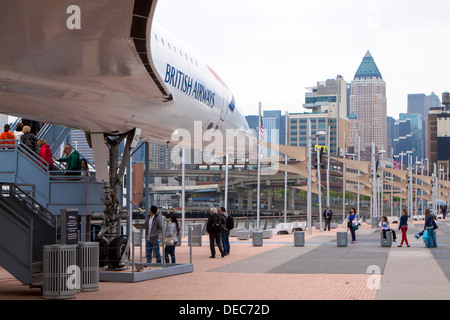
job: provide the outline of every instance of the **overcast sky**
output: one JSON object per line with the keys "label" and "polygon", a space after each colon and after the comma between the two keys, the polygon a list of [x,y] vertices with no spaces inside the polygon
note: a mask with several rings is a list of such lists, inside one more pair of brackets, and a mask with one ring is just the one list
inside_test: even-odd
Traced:
{"label": "overcast sky", "polygon": [[159,0],[155,20],[162,26],[185,42],[196,52],[216,71],[232,90],[245,115],[258,114],[258,103],[262,102],[264,110],[278,109],[292,113],[307,111],[302,108],[307,87],[315,86],[318,81],[334,78],[340,73],[348,83],[352,80],[367,50],[371,52],[387,86],[387,114],[397,119],[399,113],[407,111],[407,93],[424,93],[429,94],[433,91],[441,98],[443,92],[450,90],[450,0],[380,0],[376,1],[356,0],[191,0]]}

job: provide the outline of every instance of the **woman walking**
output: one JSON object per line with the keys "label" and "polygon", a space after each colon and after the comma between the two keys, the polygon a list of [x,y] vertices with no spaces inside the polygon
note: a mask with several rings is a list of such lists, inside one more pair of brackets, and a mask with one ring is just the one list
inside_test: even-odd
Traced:
{"label": "woman walking", "polygon": [[166,236],[166,238],[168,237],[173,239],[173,245],[172,243],[168,244],[166,244],[165,249],[165,262],[169,264],[169,254],[171,257],[171,262],[172,264],[176,263],[175,254],[175,247],[177,243],[179,232],[180,231],[179,226],[177,219],[177,215],[176,214],[172,214],[170,218],[170,222],[168,232]]}
{"label": "woman walking", "polygon": [[407,237],[408,223],[407,225],[408,219],[408,214],[406,208],[404,208],[403,207],[402,212],[403,213],[400,219],[399,230],[401,230],[402,234],[402,239],[400,245],[397,247],[402,247],[403,243],[405,242],[408,248],[410,246],[408,242]]}
{"label": "woman walking", "polygon": [[351,243],[355,243],[356,241],[356,230],[359,226],[358,219],[359,217],[356,212],[355,208],[351,208],[350,211],[349,215],[347,218],[348,223],[347,224],[348,229],[350,229],[350,234],[351,232],[352,239]]}

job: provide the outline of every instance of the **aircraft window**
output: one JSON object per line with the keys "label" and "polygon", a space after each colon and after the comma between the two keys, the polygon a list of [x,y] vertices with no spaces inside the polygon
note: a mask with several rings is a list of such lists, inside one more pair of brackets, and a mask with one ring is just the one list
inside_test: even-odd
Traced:
{"label": "aircraft window", "polygon": [[164,40],[165,39],[161,38],[161,41],[163,45],[165,45]]}
{"label": "aircraft window", "polygon": [[186,59],[188,62],[188,57],[186,53],[185,54]]}
{"label": "aircraft window", "polygon": [[156,34],[154,34],[156,41],[158,41],[158,38]]}
{"label": "aircraft window", "polygon": [[191,63],[193,63],[193,59],[191,58],[190,57]]}
{"label": "aircraft window", "polygon": [[176,47],[174,45],[174,50],[176,54],[177,52]]}
{"label": "aircraft window", "polygon": [[168,48],[171,49],[170,43],[168,41]]}

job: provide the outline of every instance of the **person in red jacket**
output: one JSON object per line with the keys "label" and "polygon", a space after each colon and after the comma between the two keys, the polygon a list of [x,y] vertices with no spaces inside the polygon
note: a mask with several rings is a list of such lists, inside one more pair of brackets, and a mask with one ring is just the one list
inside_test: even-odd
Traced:
{"label": "person in red jacket", "polygon": [[[53,165],[52,152],[49,146],[45,140],[44,139],[40,139],[37,143],[37,145],[40,149],[38,154],[41,159],[39,159],[41,163],[43,163],[45,166],[48,162],[49,167],[49,170],[53,170]],[[45,159],[45,163],[44,161]]]}
{"label": "person in red jacket", "polygon": [[9,124],[5,124],[4,127],[4,133],[3,131],[0,135],[0,145],[2,145],[4,147],[14,147],[15,143],[15,135],[10,130],[10,126]]}

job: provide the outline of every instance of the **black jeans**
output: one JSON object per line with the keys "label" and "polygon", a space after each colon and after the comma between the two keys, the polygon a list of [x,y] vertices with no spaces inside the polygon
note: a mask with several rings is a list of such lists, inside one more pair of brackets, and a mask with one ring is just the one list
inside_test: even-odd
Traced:
{"label": "black jeans", "polygon": [[214,257],[215,257],[216,250],[215,252],[215,246],[214,241],[218,246],[219,250],[222,256],[224,256],[224,253],[221,241],[220,233],[211,233],[209,234],[210,244],[211,256]]}
{"label": "black jeans", "polygon": [[169,263],[169,254],[171,257],[171,263],[176,263],[175,254],[175,245],[171,246],[172,245],[166,245],[165,248],[165,262],[168,263]]}
{"label": "black jeans", "polygon": [[394,230],[390,229],[388,230],[382,230],[383,232],[383,239],[386,240],[386,231],[388,231],[392,232],[393,241],[396,241],[396,234]]}

